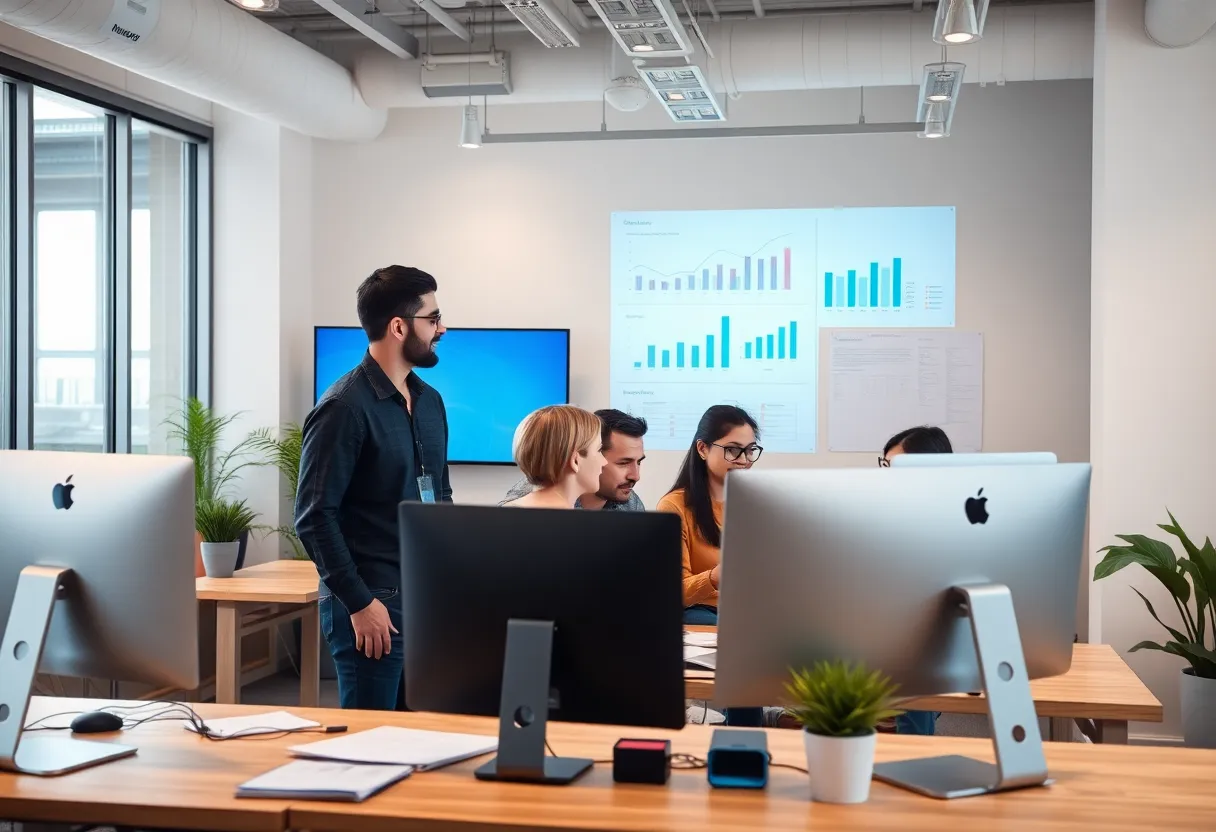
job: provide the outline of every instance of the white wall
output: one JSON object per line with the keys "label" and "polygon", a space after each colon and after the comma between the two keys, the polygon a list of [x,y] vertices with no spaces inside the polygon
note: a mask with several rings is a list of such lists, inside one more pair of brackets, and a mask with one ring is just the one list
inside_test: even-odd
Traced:
{"label": "white wall", "polygon": [[[1165,521],[1167,505],[1194,538],[1216,533],[1211,523],[1216,487],[1206,458],[1211,442],[1212,415],[1216,410],[1216,332],[1210,319],[1216,296],[1211,264],[1216,260],[1216,161],[1212,140],[1216,127],[1216,35],[1184,50],[1154,46],[1144,35],[1142,2],[1098,2],[1094,98],[1093,224],[1092,455],[1094,473],[1090,533],[1094,548],[1113,542],[1116,533],[1142,533],[1166,539],[1154,524]],[[1093,586],[1090,610],[1092,635],[1115,646],[1165,705],[1165,724],[1132,726],[1135,733],[1180,735],[1178,692],[1179,659],[1156,652],[1125,653],[1128,647],[1143,639],[1161,640],[1165,633],[1151,619],[1130,586],[1143,590],[1167,623],[1178,623],[1167,595],[1146,572],[1134,567]]]}
{"label": "white wall", "polygon": [[[1090,84],[1087,80],[965,88],[951,139],[935,142],[904,135],[492,145],[473,151],[457,148],[458,113],[450,109],[395,111],[384,137],[369,145],[315,143],[315,191],[315,324],[355,324],[354,289],[373,268],[397,261],[435,273],[445,322],[452,326],[563,327],[572,328],[572,399],[589,408],[608,406],[609,284],[609,214],[612,210],[950,204],[958,206],[958,326],[986,334],[985,450],[1053,450],[1065,461],[1088,458],[1090,159]],[[749,95],[732,104],[731,122],[857,121],[857,90],[839,90],[793,95]],[[488,124],[496,132],[554,129],[598,129],[601,109],[595,105],[491,108]],[[457,501],[495,502],[517,475],[515,470],[465,467],[452,472]],[[885,87],[865,94],[870,122],[907,120],[915,106],[915,90]],[[652,506],[674,478],[679,454],[652,453],[638,492]],[[873,455],[765,456],[767,466],[873,464]],[[661,127],[666,117],[651,107],[634,121]],[[636,126],[614,113],[612,126]]]}
{"label": "white wall", "polygon": [[[304,389],[298,362],[311,359],[311,271],[308,253],[312,213],[311,190],[311,140],[280,127],[216,105],[215,109],[214,248],[212,363],[212,406],[222,414],[241,413],[226,437],[230,444],[257,427],[273,427],[299,417],[299,408],[306,406],[311,384]],[[260,522],[273,527],[291,521],[292,511],[282,500],[283,484],[277,470],[246,469],[236,490],[260,516]],[[282,547],[276,538],[254,538],[246,561],[251,564],[277,558]]]}

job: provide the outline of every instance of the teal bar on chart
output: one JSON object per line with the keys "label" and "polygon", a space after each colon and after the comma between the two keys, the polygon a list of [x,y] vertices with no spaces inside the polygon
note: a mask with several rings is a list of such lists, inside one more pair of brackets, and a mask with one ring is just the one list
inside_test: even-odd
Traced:
{"label": "teal bar on chart", "polygon": [[865,308],[869,306],[869,299],[870,295],[869,288],[869,277],[861,277],[859,281],[858,299],[860,308]]}
{"label": "teal bar on chart", "polygon": [[745,347],[745,358],[749,360],[752,356],[752,344],[749,342],[744,345]]}
{"label": "teal bar on chart", "polygon": [[638,361],[634,362],[633,366],[636,368],[641,368],[642,366],[642,362]]}
{"label": "teal bar on chart", "polygon": [[662,350],[661,357],[661,366],[664,368],[670,368],[670,350]]}
{"label": "teal bar on chart", "polygon": [[847,275],[848,292],[847,299],[847,306],[850,308],[855,308],[857,304],[856,290],[857,288],[857,281],[856,270],[848,270]]}
{"label": "teal bar on chart", "polygon": [[797,358],[797,322],[791,321],[789,325],[789,357],[792,360]]}
{"label": "teal bar on chart", "polygon": [[842,273],[835,276],[836,289],[835,296],[835,307],[840,308],[844,307],[846,300],[846,295],[845,288],[846,278]]}
{"label": "teal bar on chart", "polygon": [[685,350],[685,344],[682,342],[677,342],[676,347],[676,368],[684,368]]}
{"label": "teal bar on chart", "polygon": [[722,316],[721,321],[721,368],[729,368],[729,350],[730,320],[729,316]]}
{"label": "teal bar on chart", "polygon": [[830,308],[833,304],[833,287],[834,281],[832,272],[826,272],[824,281],[825,293],[825,308]]}
{"label": "teal bar on chart", "polygon": [[891,306],[891,270],[888,266],[881,269],[881,304],[884,308]]}
{"label": "teal bar on chart", "polygon": [[879,304],[879,285],[878,281],[879,269],[879,264],[873,261],[870,265],[870,270],[869,303],[870,307],[877,307]]}
{"label": "teal bar on chart", "polygon": [[706,359],[706,368],[714,368],[715,343],[715,339],[713,335],[709,335],[706,339],[706,351],[705,355]]}
{"label": "teal bar on chart", "polygon": [[650,344],[647,348],[647,368],[654,368],[656,359],[656,347]]}
{"label": "teal bar on chart", "polygon": [[699,345],[693,345],[691,348],[691,368],[698,368],[700,360],[700,349]]}
{"label": "teal bar on chart", "polygon": [[892,305],[897,308],[901,306],[902,296],[901,274],[902,270],[902,262],[901,258],[893,258],[893,277],[892,300]]}
{"label": "teal bar on chart", "polygon": [[774,335],[769,333],[766,337],[767,343],[767,356],[770,360],[774,358]]}
{"label": "teal bar on chart", "polygon": [[786,327],[778,327],[777,344],[777,359],[784,359],[786,356]]}
{"label": "teal bar on chart", "polygon": [[760,359],[764,358],[763,345],[763,337],[758,335],[755,339],[755,358]]}

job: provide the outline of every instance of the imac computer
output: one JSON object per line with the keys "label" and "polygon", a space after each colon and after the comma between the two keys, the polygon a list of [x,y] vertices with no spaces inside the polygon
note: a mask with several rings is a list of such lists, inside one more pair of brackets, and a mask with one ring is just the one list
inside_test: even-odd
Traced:
{"label": "imac computer", "polygon": [[783,703],[790,669],[834,659],[860,661],[891,676],[905,697],[983,690],[986,694],[997,766],[957,756],[881,764],[874,769],[878,779],[937,797],[958,797],[1046,783],[1047,773],[1029,680],[1065,673],[1070,667],[1090,476],[1089,464],[732,472],[727,481],[719,620],[716,698],[737,707]]}
{"label": "imac computer", "polygon": [[948,453],[898,454],[891,459],[890,467],[920,468],[925,467],[946,467],[1056,464],[1058,460],[1053,452],[1016,452],[1014,453]]}
{"label": "imac computer", "polygon": [[547,720],[681,729],[685,723],[682,605],[681,528],[678,516],[669,514],[465,506],[405,502],[399,507],[406,707],[417,710],[500,717],[498,756],[477,770],[477,778],[556,784],[569,783],[592,767],[592,760],[545,755]]}
{"label": "imac computer", "polygon": [[0,748],[0,770],[42,775],[61,774],[134,754],[135,747],[22,732],[36,673],[162,684],[190,690],[198,685],[197,607],[192,553],[194,542],[194,472],[189,458],[29,451],[0,451]]}

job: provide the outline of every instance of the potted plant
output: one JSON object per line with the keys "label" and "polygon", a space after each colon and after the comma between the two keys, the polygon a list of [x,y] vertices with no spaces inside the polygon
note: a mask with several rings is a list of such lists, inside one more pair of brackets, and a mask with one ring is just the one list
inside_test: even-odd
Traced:
{"label": "potted plant", "polygon": [[202,539],[201,554],[206,576],[214,578],[230,578],[236,570],[240,544],[240,537],[248,532],[257,516],[247,505],[244,500],[232,501],[221,499],[212,499],[196,506],[196,528]]}
{"label": "potted plant", "polygon": [[1189,666],[1182,670],[1180,693],[1184,743],[1193,747],[1216,748],[1216,597],[1216,549],[1208,537],[1201,546],[1196,546],[1167,509],[1170,523],[1157,526],[1178,540],[1185,554],[1178,557],[1169,543],[1140,535],[1115,535],[1125,545],[1109,545],[1101,549],[1105,554],[1094,570],[1095,581],[1107,577],[1132,564],[1139,564],[1166,588],[1175,606],[1183,629],[1174,628],[1162,621],[1148,599],[1134,587],[1153,619],[1167,631],[1171,638],[1163,643],[1142,641],[1130,647],[1130,652],[1148,649],[1162,651],[1182,658]]}
{"label": "potted plant", "polygon": [[[180,409],[166,420],[167,437],[180,443],[183,454],[191,458],[194,464],[196,519],[201,506],[226,497],[227,490],[241,469],[252,463],[247,458],[251,448],[251,438],[247,438],[226,452],[219,450],[225,431],[241,414],[221,415],[215,413],[198,399],[192,397],[184,400]],[[202,536],[196,534],[196,575],[204,574],[201,552]],[[237,569],[243,565],[248,537],[247,529],[239,540]]]}
{"label": "potted plant", "polygon": [[889,678],[877,671],[867,670],[864,665],[838,661],[821,661],[809,670],[794,671],[785,688],[792,704],[785,711],[802,725],[812,800],[831,803],[860,803],[868,800],[876,743],[876,726],[881,721],[901,714],[893,706],[896,687]]}
{"label": "potted plant", "polygon": [[[277,437],[267,428],[258,429],[251,434],[249,445],[251,452],[260,455],[259,465],[273,466],[280,472],[286,483],[285,499],[294,507],[298,490],[299,472],[303,438],[301,428],[296,422],[283,425]],[[292,524],[285,524],[266,530],[279,535],[291,546],[293,559],[309,560]]]}

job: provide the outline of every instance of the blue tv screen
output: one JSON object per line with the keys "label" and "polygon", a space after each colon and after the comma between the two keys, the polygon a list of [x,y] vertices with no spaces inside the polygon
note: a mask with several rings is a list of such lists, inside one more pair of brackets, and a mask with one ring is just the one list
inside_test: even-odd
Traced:
{"label": "blue tv screen", "polygon": [[[446,408],[449,427],[448,459],[450,464],[512,464],[512,441],[516,427],[529,413],[542,406],[569,402],[569,329],[465,329],[449,328],[435,349],[440,358],[436,367],[416,370],[419,376],[441,394]],[[360,327],[315,327],[314,402],[340,377],[358,365],[362,360],[369,341]]]}

